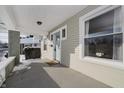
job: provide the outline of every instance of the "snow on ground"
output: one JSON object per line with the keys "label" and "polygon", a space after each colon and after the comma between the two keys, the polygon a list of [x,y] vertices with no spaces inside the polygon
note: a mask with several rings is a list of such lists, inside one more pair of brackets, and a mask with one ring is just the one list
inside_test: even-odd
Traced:
{"label": "snow on ground", "polygon": [[14,67],[13,72],[25,69],[31,69],[31,68],[30,64],[33,63],[40,63],[41,61],[41,59],[31,59],[25,60],[25,56],[23,55],[21,55],[20,58],[20,64]]}

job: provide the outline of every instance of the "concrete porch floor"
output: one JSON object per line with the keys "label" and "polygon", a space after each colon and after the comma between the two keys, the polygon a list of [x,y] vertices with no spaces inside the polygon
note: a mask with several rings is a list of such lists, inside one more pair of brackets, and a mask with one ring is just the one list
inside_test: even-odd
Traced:
{"label": "concrete porch floor", "polygon": [[104,84],[87,76],[80,73],[76,71],[69,68],[63,66],[59,64],[51,66],[50,66],[44,62],[46,62],[46,60],[36,59],[34,60],[29,60],[22,62],[23,63],[16,67],[15,67],[13,71],[8,78],[5,83],[7,88],[107,88],[111,86],[109,86]]}

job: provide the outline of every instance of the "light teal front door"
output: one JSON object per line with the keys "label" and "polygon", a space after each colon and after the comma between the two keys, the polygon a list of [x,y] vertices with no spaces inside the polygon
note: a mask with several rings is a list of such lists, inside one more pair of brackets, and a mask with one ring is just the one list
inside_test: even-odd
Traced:
{"label": "light teal front door", "polygon": [[61,41],[60,36],[60,32],[61,31],[57,32],[53,35],[54,37],[53,36],[54,40],[53,38],[54,42],[54,59],[60,62],[61,56],[61,43],[60,39]]}

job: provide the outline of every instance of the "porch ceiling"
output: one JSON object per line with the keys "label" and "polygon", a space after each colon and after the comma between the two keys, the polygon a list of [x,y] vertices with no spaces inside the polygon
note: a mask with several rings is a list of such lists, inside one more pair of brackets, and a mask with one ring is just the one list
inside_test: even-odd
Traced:
{"label": "porch ceiling", "polygon": [[[85,8],[87,6],[83,5],[16,5],[12,6],[6,6],[7,11],[12,21],[15,26],[15,28],[19,31],[28,33],[41,34],[45,34],[50,30],[56,26],[69,18]],[[39,26],[35,23],[38,21],[42,21],[44,23],[40,26]]]}

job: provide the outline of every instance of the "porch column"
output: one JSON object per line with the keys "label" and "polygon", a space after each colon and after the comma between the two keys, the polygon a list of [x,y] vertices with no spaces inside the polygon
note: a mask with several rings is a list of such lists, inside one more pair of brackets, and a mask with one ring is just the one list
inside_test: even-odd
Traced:
{"label": "porch column", "polygon": [[9,30],[8,33],[9,38],[8,36],[9,41],[8,43],[9,45],[8,44],[9,47],[8,54],[9,58],[11,56],[16,56],[15,63],[16,66],[19,62],[20,60],[20,32]]}

